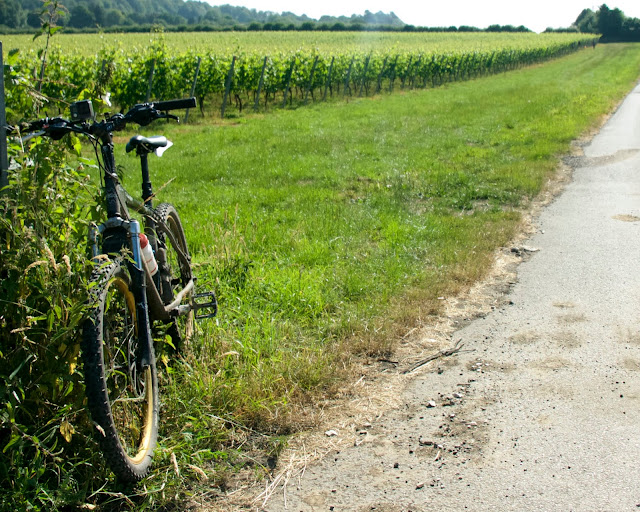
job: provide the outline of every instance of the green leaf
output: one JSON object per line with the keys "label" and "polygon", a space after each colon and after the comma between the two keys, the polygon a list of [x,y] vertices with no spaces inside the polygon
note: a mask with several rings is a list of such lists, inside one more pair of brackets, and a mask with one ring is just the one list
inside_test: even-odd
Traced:
{"label": "green leaf", "polygon": [[3,449],[3,453],[6,453],[10,447],[14,445],[19,441],[21,440],[21,437],[19,435],[15,434],[14,434],[9,442]]}
{"label": "green leaf", "polygon": [[72,137],[71,139],[71,143],[74,151],[78,157],[81,153],[82,149],[82,145],[79,138],[77,137]]}
{"label": "green leaf", "polygon": [[10,374],[9,379],[9,380],[13,380],[15,377],[20,371],[34,356],[33,354],[29,354],[25,360]]}

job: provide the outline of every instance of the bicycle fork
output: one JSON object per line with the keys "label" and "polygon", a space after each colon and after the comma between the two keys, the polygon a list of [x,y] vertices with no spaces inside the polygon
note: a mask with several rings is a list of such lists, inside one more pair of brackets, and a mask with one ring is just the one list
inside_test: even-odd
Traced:
{"label": "bicycle fork", "polygon": [[142,258],[140,243],[140,223],[136,220],[127,221],[118,217],[109,219],[99,226],[90,228],[89,238],[94,262],[99,262],[100,254],[97,241],[98,235],[110,230],[127,230],[132,256],[132,260],[127,263],[132,282],[132,290],[135,302],[137,337],[140,349],[140,363],[141,369],[148,367],[151,363],[153,357],[152,353],[153,342],[151,334],[146,288],[145,270]]}

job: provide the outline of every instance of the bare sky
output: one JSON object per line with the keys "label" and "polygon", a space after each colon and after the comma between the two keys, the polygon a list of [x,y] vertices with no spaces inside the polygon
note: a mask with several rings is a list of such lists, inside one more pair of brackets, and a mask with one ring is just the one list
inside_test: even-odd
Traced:
{"label": "bare sky", "polygon": [[[388,13],[392,11],[405,23],[420,26],[453,26],[467,25],[484,28],[492,24],[525,26],[539,33],[548,27],[556,28],[569,26],[586,7],[596,10],[601,3],[590,4],[593,0],[483,0],[352,0],[348,1],[328,0],[317,2],[306,2],[297,0],[206,0],[213,5],[231,4],[265,11],[280,12],[287,11],[317,19],[322,15],[341,16],[339,15],[363,14],[365,10]],[[627,17],[640,17],[640,0],[618,0],[606,4],[611,8],[620,8]]]}

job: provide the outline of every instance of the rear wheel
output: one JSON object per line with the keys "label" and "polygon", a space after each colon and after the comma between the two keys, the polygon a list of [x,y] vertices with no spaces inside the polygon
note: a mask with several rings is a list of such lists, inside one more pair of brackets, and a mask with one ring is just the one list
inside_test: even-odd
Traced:
{"label": "rear wheel", "polygon": [[121,481],[136,482],[146,476],[152,461],[153,452],[157,442],[159,401],[155,357],[152,346],[148,364],[142,367],[141,356],[142,350],[138,342],[135,299],[131,287],[131,278],[125,263],[119,260],[104,264],[93,272],[91,288],[94,300],[88,317],[83,326],[82,350],[88,407],[96,427],[98,440],[108,465]]}
{"label": "rear wheel", "polygon": [[[161,221],[157,226],[158,253],[157,257],[160,275],[162,301],[166,305],[174,301],[176,295],[182,291],[192,278],[192,272],[190,262],[190,257],[184,232],[179,216],[174,206],[168,203],[162,203],[156,207],[156,218]],[[194,313],[192,309],[186,314],[175,318],[167,333],[171,336],[174,346],[178,348],[192,337],[194,330]],[[187,304],[193,300],[193,288],[181,304]]]}

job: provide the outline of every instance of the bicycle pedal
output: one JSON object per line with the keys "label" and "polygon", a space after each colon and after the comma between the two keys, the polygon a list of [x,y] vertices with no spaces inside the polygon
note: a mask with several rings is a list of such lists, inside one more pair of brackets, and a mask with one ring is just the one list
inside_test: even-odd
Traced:
{"label": "bicycle pedal", "polygon": [[[216,297],[214,292],[205,292],[203,293],[195,294],[193,298],[193,309],[195,313],[195,317],[197,320],[215,317],[217,315],[218,305]],[[201,314],[197,312],[204,309],[209,310],[213,310],[212,312]]]}

